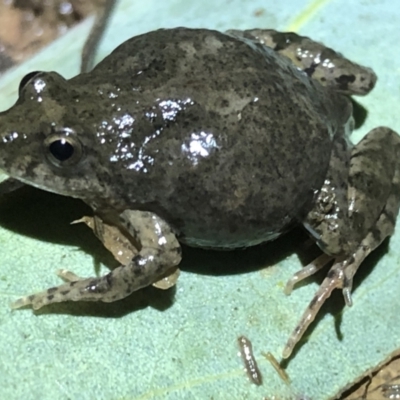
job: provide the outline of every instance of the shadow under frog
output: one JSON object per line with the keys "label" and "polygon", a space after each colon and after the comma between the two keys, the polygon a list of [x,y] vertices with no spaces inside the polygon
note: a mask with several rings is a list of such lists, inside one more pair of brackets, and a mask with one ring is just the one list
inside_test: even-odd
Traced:
{"label": "shadow under frog", "polygon": [[[81,201],[68,197],[57,195],[30,187],[25,186],[17,191],[10,193],[0,198],[0,225],[16,233],[52,243],[75,246],[93,257],[94,271],[98,276],[101,263],[112,269],[120,265],[90,232],[84,225],[71,225],[71,221],[77,220],[79,216],[92,213],[90,208]],[[295,252],[304,266],[310,263],[320,252],[316,245],[310,247],[308,237],[303,229],[297,227],[274,241],[249,248],[224,252],[183,246],[183,260],[178,267],[183,271],[199,274],[221,276],[250,273],[279,263]],[[176,285],[168,290],[159,290],[154,287],[149,286],[118,302],[110,303],[54,303],[35,312],[39,315],[46,314],[63,314],[83,316],[120,318],[130,313],[150,306],[161,311],[173,306]],[[335,316],[335,326],[337,337],[341,339],[340,324],[340,312],[345,306],[340,300],[340,293],[332,293],[332,301],[326,303],[310,328],[311,332],[327,312]],[[368,275],[379,260],[388,250],[388,239],[364,262],[362,270],[355,277],[354,291]],[[312,278],[318,283],[323,277],[323,270]],[[307,342],[300,341],[296,352]],[[41,223],[37,224],[37,215],[41,215]],[[300,282],[299,287],[309,282]]]}
{"label": "shadow under frog", "polygon": [[180,242],[197,247],[221,249],[248,247],[276,239],[296,223],[304,226],[324,253],[290,279],[285,290],[288,295],[296,284],[333,262],[331,269],[288,341],[282,356],[287,358],[332,291],[341,288],[347,305],[352,305],[353,277],[366,256],[393,233],[400,198],[399,137],[389,128],[377,127],[355,146],[348,140],[354,123],[349,95],[368,93],[375,85],[376,77],[372,70],[352,63],[333,51],[307,38],[268,30],[229,31],[224,34],[215,31],[178,28],[153,32],[130,39],[119,47],[92,71],[67,81],[56,73],[35,72],[22,81],[18,101],[11,109],[0,114],[0,168],[14,179],[56,193],[81,199],[92,208],[100,225],[113,226],[134,244],[136,255],[126,264],[99,278],[80,279],[67,270],[62,276],[68,281],[64,285],[16,300],[14,308],[31,305],[35,310],[52,303],[73,300],[113,302],[155,282],[173,267],[178,267],[182,257]]}
{"label": "shadow under frog", "polygon": [[[75,246],[93,257],[94,271],[98,276],[101,263],[111,269],[117,268],[119,264],[115,259],[83,224],[70,224],[83,215],[91,214],[90,208],[81,201],[69,197],[61,196],[33,188],[29,186],[25,186],[0,197],[0,226],[16,233],[52,243],[70,246]],[[288,233],[273,243],[268,243],[253,247],[226,252],[207,250],[183,246],[183,260],[179,267],[183,271],[199,274],[220,276],[247,273],[274,265],[293,253],[307,238],[305,233],[298,229]],[[37,311],[38,314],[60,313],[100,317],[120,317],[139,309],[148,306],[162,310],[168,308],[172,305],[176,287],[166,290],[158,290],[152,287],[145,288],[136,292],[119,302],[109,303],[56,303]],[[40,224],[37,223],[37,215],[41,216]],[[308,262],[312,259],[308,253]]]}
{"label": "shadow under frog", "polygon": [[[93,272],[98,276],[101,264],[111,269],[117,268],[119,264],[112,255],[83,224],[71,225],[72,221],[77,220],[80,216],[90,214],[91,210],[86,204],[79,200],[54,194],[28,186],[15,190],[0,197],[0,223],[2,227],[22,235],[56,244],[76,247],[77,251],[83,251],[93,257]],[[170,307],[173,303],[175,292],[175,286],[168,290],[158,290],[152,287],[148,287],[143,290],[139,290],[120,302],[110,303],[56,303],[35,312],[39,315],[44,314],[66,314],[80,316],[107,317],[121,317],[134,311],[150,306],[161,311]],[[40,224],[36,218],[40,214]]]}

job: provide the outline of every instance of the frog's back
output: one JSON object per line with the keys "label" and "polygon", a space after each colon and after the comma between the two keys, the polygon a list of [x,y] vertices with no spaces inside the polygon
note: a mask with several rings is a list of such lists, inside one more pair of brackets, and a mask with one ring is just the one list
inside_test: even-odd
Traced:
{"label": "frog's back", "polygon": [[[135,37],[121,46],[93,71],[93,79],[100,81],[107,71],[116,75],[114,85],[119,88],[120,113],[128,113],[135,120],[129,134],[110,145],[110,152],[119,155],[111,166],[122,180],[118,196],[124,199],[127,207],[138,207],[155,211],[172,223],[181,234],[183,240],[192,245],[211,247],[238,247],[256,244],[276,237],[293,222],[302,218],[309,210],[314,192],[321,187],[329,162],[332,137],[338,128],[332,118],[335,106],[326,95],[324,89],[310,80],[271,50],[251,42],[244,42],[216,31],[180,29],[162,30]],[[120,157],[119,150],[128,148],[129,157]],[[115,57],[123,53],[127,57]]]}

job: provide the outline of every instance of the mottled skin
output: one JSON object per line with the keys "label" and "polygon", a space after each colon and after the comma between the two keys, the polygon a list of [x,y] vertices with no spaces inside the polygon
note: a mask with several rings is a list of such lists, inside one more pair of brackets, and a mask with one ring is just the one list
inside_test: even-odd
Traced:
{"label": "mottled skin", "polygon": [[[89,228],[93,230],[95,234],[103,244],[113,255],[118,262],[123,265],[127,265],[138,253],[138,246],[132,243],[132,237],[128,234],[124,232],[117,226],[104,223],[96,214],[94,217],[90,217],[86,216],[71,223],[85,223]],[[152,285],[160,289],[166,290],[175,285],[180,274],[180,270],[176,267],[172,267],[171,270],[167,271],[160,280],[152,283]],[[132,211],[127,210],[126,212],[128,216],[130,215],[134,216]],[[72,280],[62,274],[61,274],[67,280]],[[152,230],[150,230],[150,234],[153,234]],[[70,271],[65,272],[70,273]]]}
{"label": "mottled skin", "polygon": [[179,28],[152,32],[130,39],[119,47],[92,71],[67,81],[56,73],[39,73],[22,83],[18,102],[1,115],[0,166],[11,178],[53,192],[82,199],[93,208],[96,217],[108,225],[113,225],[135,245],[137,252],[130,261],[101,278],[78,279],[73,273],[64,270],[60,275],[71,282],[19,300],[13,306],[31,305],[36,309],[50,303],[71,300],[114,301],[156,281],[181,261],[179,241],[194,246],[228,249],[253,245],[276,238],[296,223],[303,223],[326,255],[292,277],[285,290],[289,293],[295,283],[334,259],[334,265],[287,344],[283,356],[288,356],[321,305],[335,287],[343,288],[346,301],[351,304],[350,294],[353,275],[365,257],[392,233],[399,206],[399,137],[388,128],[376,128],[354,148],[348,137],[353,127],[352,108],[348,94],[365,94],[374,87],[376,77],[372,71],[351,62],[307,38],[265,30],[219,32]]}
{"label": "mottled skin", "polygon": [[[51,165],[41,163],[35,172],[36,160],[29,164],[29,180],[52,191],[81,198],[101,214],[129,209],[143,209],[157,213],[171,224],[182,240],[192,245],[207,247],[241,247],[256,244],[276,237],[289,225],[307,213],[316,189],[321,187],[325,176],[334,135],[350,118],[351,108],[339,97],[327,97],[323,88],[303,75],[269,49],[209,31],[173,30],[146,34],[127,41],[89,74],[82,74],[69,81],[54,73],[46,73],[35,78],[46,83],[43,93],[36,94],[35,79],[24,88],[18,104],[7,112],[6,119],[11,126],[21,125],[20,115],[40,114],[34,138],[30,135],[28,152],[32,153],[32,141],[39,148],[45,137],[69,126],[84,147],[85,157],[81,162],[54,172]],[[5,160],[4,169],[12,176],[27,174],[15,156]],[[16,139],[13,144],[21,156],[23,141]],[[28,100],[31,96],[44,99],[41,103]],[[33,130],[30,123],[25,130]],[[7,143],[10,155],[12,145]]]}

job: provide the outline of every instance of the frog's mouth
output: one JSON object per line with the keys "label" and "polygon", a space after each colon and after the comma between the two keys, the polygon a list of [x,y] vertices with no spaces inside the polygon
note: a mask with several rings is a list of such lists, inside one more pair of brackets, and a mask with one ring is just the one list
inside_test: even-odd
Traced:
{"label": "frog's mouth", "polygon": [[12,178],[5,173],[1,170],[0,171],[0,196],[4,194],[9,193],[19,188],[25,184],[23,182],[16,179]]}
{"label": "frog's mouth", "polygon": [[54,173],[47,163],[35,159],[28,155],[24,155],[12,157],[2,157],[2,153],[5,152],[6,148],[1,149],[1,142],[0,144],[0,193],[9,192],[23,185],[23,184],[54,193],[73,197],[82,198],[82,194],[87,192],[90,185],[87,180],[81,177],[78,179],[72,176],[60,176]]}
{"label": "frog's mouth", "polygon": [[4,183],[6,181],[10,179],[12,179],[12,178],[8,176],[5,172],[0,169],[0,185]]}

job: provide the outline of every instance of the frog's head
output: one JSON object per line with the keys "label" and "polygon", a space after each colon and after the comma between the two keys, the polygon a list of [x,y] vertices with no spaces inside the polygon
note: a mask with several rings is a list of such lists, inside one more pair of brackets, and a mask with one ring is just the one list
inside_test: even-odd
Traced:
{"label": "frog's head", "polygon": [[0,113],[0,169],[13,178],[29,185],[60,194],[88,200],[88,196],[98,196],[102,199],[107,193],[107,189],[101,182],[107,181],[101,173],[107,173],[99,161],[92,142],[95,135],[88,135],[77,111],[80,106],[69,89],[68,81],[56,73],[36,72],[26,76],[21,82],[19,92],[19,100],[7,111]]}

